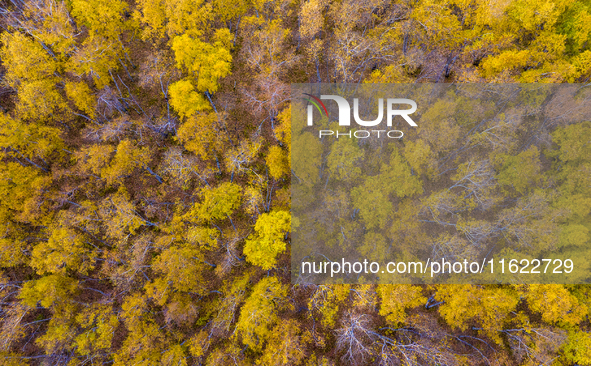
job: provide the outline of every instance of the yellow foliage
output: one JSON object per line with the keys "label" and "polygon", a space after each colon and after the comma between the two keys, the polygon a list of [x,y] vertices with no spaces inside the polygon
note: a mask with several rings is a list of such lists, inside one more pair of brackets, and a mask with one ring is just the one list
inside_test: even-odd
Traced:
{"label": "yellow foliage", "polygon": [[51,117],[66,109],[66,104],[63,98],[55,86],[54,82],[50,79],[46,80],[45,79],[28,82],[21,84],[19,88],[17,110],[23,119],[45,119]]}
{"label": "yellow foliage", "polygon": [[260,136],[253,136],[249,139],[244,139],[240,141],[239,145],[225,152],[224,158],[226,167],[231,173],[244,173],[249,169],[248,167],[252,162],[262,146],[262,142]]}
{"label": "yellow foliage", "polygon": [[421,287],[410,285],[378,285],[377,291],[381,300],[381,304],[379,314],[385,317],[387,322],[392,326],[397,327],[405,322],[406,316],[405,311],[421,305],[425,303],[427,299],[423,296]]}
{"label": "yellow foliage", "polygon": [[174,37],[175,35],[186,34],[192,37],[199,37],[206,31],[212,18],[212,4],[203,0],[164,0],[168,21],[167,28],[169,37]]}
{"label": "yellow foliage", "polygon": [[195,112],[200,111],[209,110],[210,107],[204,96],[196,91],[195,88],[190,80],[186,78],[169,85],[170,100],[170,104],[182,118],[186,118],[192,116]]}
{"label": "yellow foliage", "polygon": [[76,270],[83,274],[87,274],[94,266],[91,251],[86,248],[85,238],[71,229],[63,226],[59,226],[51,230],[48,241],[37,244],[33,249],[30,265],[37,270],[37,274],[56,273],[66,274],[67,271]]}
{"label": "yellow foliage", "polygon": [[124,177],[132,174],[135,168],[146,167],[151,158],[148,149],[134,146],[133,142],[129,140],[122,140],[117,146],[115,154],[108,167],[101,170],[101,177],[106,179],[108,184],[121,183]]}
{"label": "yellow foliage", "polygon": [[107,350],[111,348],[112,340],[116,330],[119,324],[119,320],[117,316],[108,305],[96,304],[86,309],[76,316],[76,320],[85,331],[78,335],[75,339],[75,343],[77,348],[77,352],[83,355],[88,355],[93,354],[102,350]]}
{"label": "yellow foliage", "polygon": [[214,14],[218,17],[223,21],[233,20],[240,17],[248,11],[250,1],[246,0],[214,0],[213,2]]}
{"label": "yellow foliage", "polygon": [[84,42],[77,48],[66,64],[66,68],[71,72],[78,76],[86,75],[92,78],[97,89],[102,89],[111,83],[111,73],[118,70],[119,66],[119,58],[123,56],[121,47],[112,41],[102,36],[87,37]]}
{"label": "yellow foliage", "polygon": [[120,33],[124,30],[126,25],[123,19],[123,13],[127,10],[128,6],[125,1],[117,0],[71,0],[72,9],[71,14],[89,29],[91,37],[97,34],[109,38],[117,39]]}
{"label": "yellow foliage", "polygon": [[300,30],[301,35],[303,39],[314,37],[322,28],[324,24],[324,21],[322,13],[322,7],[325,5],[323,1],[319,0],[311,0],[304,3],[300,11],[300,17],[301,21]]}
{"label": "yellow foliage", "polygon": [[277,256],[285,251],[286,245],[284,238],[285,233],[290,231],[291,227],[291,215],[285,211],[278,211],[274,212],[261,214],[258,219],[255,225],[255,235],[250,236],[245,242],[244,253],[248,262],[259,266],[265,270],[269,270],[275,266],[277,261]]}
{"label": "yellow foliage", "polygon": [[114,238],[121,239],[127,238],[131,235],[135,234],[138,229],[147,223],[137,213],[134,204],[130,202],[124,189],[120,189],[117,193],[107,197],[101,202],[98,212],[105,225],[107,235]]}
{"label": "yellow foliage", "polygon": [[186,219],[192,222],[208,222],[225,219],[235,211],[240,205],[242,194],[242,188],[237,184],[229,182],[225,182],[216,187],[211,187],[203,188],[200,192],[201,202],[195,203],[191,209],[185,215]]}
{"label": "yellow foliage", "polygon": [[311,338],[307,332],[302,330],[301,324],[295,320],[291,319],[276,326],[271,332],[269,342],[265,349],[263,354],[258,361],[258,364],[267,366],[298,365],[305,358],[306,352],[306,345],[310,342]]}
{"label": "yellow foliage", "polygon": [[19,295],[25,305],[32,307],[36,307],[38,302],[44,307],[48,308],[57,304],[57,306],[66,306],[78,289],[78,282],[72,278],[59,274],[52,274],[39,279],[26,282],[22,288]]}
{"label": "yellow foliage", "polygon": [[150,39],[159,39],[165,36],[167,20],[167,16],[166,12],[167,8],[165,2],[161,0],[138,0],[138,10],[133,14],[140,22],[148,24],[143,27],[142,36],[143,40]]}
{"label": "yellow foliage", "polygon": [[92,94],[91,90],[86,83],[82,81],[76,82],[68,81],[65,86],[65,90],[68,97],[75,105],[78,109],[84,112],[91,118],[95,117],[96,100]]}
{"label": "yellow foliage", "polygon": [[198,249],[193,248],[172,246],[164,251],[157,257],[152,266],[157,273],[163,275],[163,281],[158,283],[160,286],[171,287],[175,290],[186,292],[195,292],[199,293],[203,289],[204,283],[202,282],[201,273],[199,262],[202,256]]}
{"label": "yellow foliage", "polygon": [[47,81],[55,81],[54,73],[59,70],[60,65],[51,56],[39,43],[19,32],[3,32],[1,38],[3,46],[0,50],[0,55],[7,68],[6,74],[3,81],[12,88],[17,89],[29,82],[46,80]]}
{"label": "yellow foliage", "polygon": [[417,175],[425,174],[432,179],[436,170],[437,164],[435,157],[431,150],[431,148],[427,143],[422,140],[415,141],[409,141],[405,144],[404,155],[407,162]]}
{"label": "yellow foliage", "polygon": [[498,343],[502,342],[499,333],[505,327],[505,323],[510,319],[509,314],[514,311],[519,302],[519,294],[510,288],[500,287],[486,287],[475,285],[440,285],[435,296],[438,301],[444,301],[439,310],[440,314],[450,326],[465,331],[473,321],[477,323],[482,330],[480,331],[490,337]]}
{"label": "yellow foliage", "polygon": [[236,324],[236,335],[241,338],[243,343],[256,351],[260,351],[263,347],[271,334],[272,327],[276,324],[279,319],[279,310],[287,292],[287,287],[280,282],[277,277],[272,276],[262,278],[253,288],[252,293],[245,302],[241,310],[239,318]]}
{"label": "yellow foliage", "polygon": [[211,43],[204,42],[197,38],[193,38],[187,33],[177,36],[172,39],[172,49],[175,54],[175,58],[178,68],[184,71],[188,72],[189,76],[196,78],[195,88],[200,92],[204,92],[215,93],[218,88],[218,80],[230,74],[232,58],[230,51],[232,47],[232,36],[227,29],[218,29],[213,36]]}
{"label": "yellow foliage", "polygon": [[266,157],[266,163],[269,169],[269,173],[273,178],[277,180],[289,173],[289,168],[287,154],[280,146],[274,145],[269,148],[269,151]]}
{"label": "yellow foliage", "polygon": [[0,217],[6,220],[7,218],[4,214],[4,210],[12,210],[11,215],[13,220],[23,222],[36,222],[42,212],[42,193],[49,185],[52,180],[48,177],[41,175],[39,169],[30,166],[25,167],[15,162],[0,163],[0,196],[4,198],[0,201]]}
{"label": "yellow foliage", "polygon": [[222,126],[224,116],[213,112],[205,113],[193,113],[179,128],[177,134],[178,139],[186,149],[203,159],[210,159],[214,157],[216,153],[223,150],[227,146],[228,138]]}
{"label": "yellow foliage", "polygon": [[310,310],[311,316],[314,316],[314,312],[319,312],[322,317],[321,322],[322,325],[330,329],[335,327],[339,311],[344,304],[344,302],[349,296],[351,285],[345,284],[340,285],[318,285],[313,294],[309,297],[308,304]]}
{"label": "yellow foliage", "polygon": [[109,145],[92,145],[76,152],[75,157],[81,172],[92,174],[99,176],[103,170],[111,160],[111,156],[116,149]]}
{"label": "yellow foliage", "polygon": [[543,284],[537,285],[532,284],[525,287],[524,292],[528,305],[530,309],[541,314],[543,321],[552,324],[563,324],[569,326],[574,326],[580,323],[584,319],[587,314],[587,310],[584,305],[580,304],[577,298],[570,294],[568,290],[562,285]]}

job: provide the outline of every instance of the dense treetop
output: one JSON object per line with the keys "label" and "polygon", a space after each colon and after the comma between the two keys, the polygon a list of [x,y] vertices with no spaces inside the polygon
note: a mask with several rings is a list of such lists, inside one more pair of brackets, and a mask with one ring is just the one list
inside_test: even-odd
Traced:
{"label": "dense treetop", "polygon": [[[317,181],[317,171],[292,165],[289,83],[318,82],[497,82],[587,82],[591,74],[591,4],[588,0],[419,1],[349,0],[336,1],[194,0],[14,0],[2,2],[0,148],[0,364],[7,365],[462,365],[591,364],[590,291],[587,286],[539,285],[438,286],[289,284],[289,250],[290,212],[290,178]],[[500,146],[484,165],[470,166],[450,158],[445,167],[458,183],[480,168],[480,184],[467,185],[471,197],[496,198],[487,191],[486,178],[504,189],[503,195],[527,197],[534,210],[550,207],[557,216],[536,225],[564,225],[556,239],[564,248],[589,245],[591,198],[590,122],[573,125],[549,122],[522,151],[514,151],[511,137],[501,141],[493,130],[475,125],[468,141],[482,140]],[[378,171],[390,177],[408,175],[408,185],[388,194],[411,199],[396,209],[363,210],[363,201],[352,198],[350,203],[327,199],[337,215],[361,208],[361,218],[371,214],[393,234],[419,240],[421,233],[403,219],[429,207],[441,215],[452,214],[451,208],[475,203],[429,185],[458,143],[459,119],[433,118],[432,128],[410,149],[389,152],[396,166]],[[354,143],[342,143],[317,163],[345,182],[349,171],[341,157],[363,154]],[[346,201],[355,190],[381,190],[379,179],[366,179],[339,196]],[[477,222],[459,222],[464,228],[455,240],[460,247]],[[318,150],[317,140],[304,134],[292,141]],[[545,186],[560,187],[560,196],[547,197]],[[369,244],[392,241],[380,234],[366,240]],[[430,200],[411,200],[420,191],[428,192]],[[506,124],[508,134],[523,126]],[[537,231],[529,239],[547,240]]]}

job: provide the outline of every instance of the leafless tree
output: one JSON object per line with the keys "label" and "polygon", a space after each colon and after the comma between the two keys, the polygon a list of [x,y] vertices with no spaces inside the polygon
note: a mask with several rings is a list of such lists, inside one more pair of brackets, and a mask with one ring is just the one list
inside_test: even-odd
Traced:
{"label": "leafless tree", "polygon": [[462,261],[465,259],[469,260],[473,260],[478,254],[474,246],[470,245],[470,242],[458,235],[452,235],[444,234],[433,241],[431,258],[438,259],[442,258],[449,262]]}
{"label": "leafless tree", "polygon": [[558,241],[557,234],[556,219],[563,215],[563,211],[550,209],[548,200],[542,193],[535,193],[524,198],[520,198],[515,206],[501,212],[498,219],[498,229],[503,236],[508,240],[518,246],[525,247],[532,247],[534,246],[551,248]]}
{"label": "leafless tree", "polygon": [[283,103],[289,100],[289,86],[274,76],[258,76],[255,81],[251,86],[244,89],[243,93],[246,104],[258,115],[265,116],[264,120],[270,119],[272,122],[277,115]]}
{"label": "leafless tree", "polygon": [[567,339],[565,331],[560,329],[534,328],[518,328],[514,329],[507,329],[500,331],[506,336],[514,357],[518,359],[521,364],[527,360],[531,360],[537,364],[544,365],[552,363],[556,357],[556,353]]}
{"label": "leafless tree", "polygon": [[375,336],[370,327],[369,317],[365,314],[360,314],[348,313],[344,318],[342,322],[342,327],[336,330],[337,340],[337,349],[343,353],[341,359],[345,364],[352,365],[358,365],[362,364],[369,358],[372,353],[372,344],[375,339]]}
{"label": "leafless tree", "polygon": [[121,115],[125,114],[124,108],[125,109],[124,105],[121,101],[120,98],[114,90],[108,86],[107,86],[100,90],[97,96],[97,105],[96,109],[98,113],[102,116],[104,120],[108,120],[113,117],[114,113],[118,111]]}
{"label": "leafless tree", "polygon": [[113,119],[105,123],[92,125],[87,128],[85,132],[86,137],[94,141],[104,141],[108,142],[119,141],[133,129],[134,125],[133,121],[126,115],[121,116]]}
{"label": "leafless tree", "polygon": [[0,330],[0,351],[9,351],[14,343],[19,341],[25,334],[24,328],[23,319],[27,313],[27,309],[22,305],[17,303],[17,305],[2,307],[2,313],[0,313],[0,319],[1,323]]}
{"label": "leafless tree", "polygon": [[472,160],[467,163],[459,167],[457,176],[455,180],[455,184],[448,189],[460,188],[464,189],[466,193],[466,197],[471,197],[476,201],[481,209],[487,209],[494,205],[496,197],[492,192],[496,185],[495,183],[494,172],[488,160]]}
{"label": "leafless tree", "polygon": [[163,53],[162,51],[153,55],[150,55],[145,62],[140,65],[139,80],[139,84],[145,87],[152,87],[157,86],[159,90],[162,94],[166,102],[167,110],[166,124],[170,125],[172,123],[170,111],[168,88],[171,82],[179,78],[180,74],[178,70],[174,67],[172,59]]}
{"label": "leafless tree", "polygon": [[221,263],[216,267],[216,273],[221,277],[230,272],[233,267],[237,267],[242,261],[239,255],[240,253],[238,246],[239,244],[245,237],[236,233],[222,241],[222,246],[223,250],[222,259]]}

